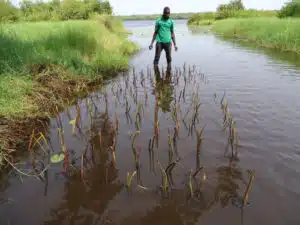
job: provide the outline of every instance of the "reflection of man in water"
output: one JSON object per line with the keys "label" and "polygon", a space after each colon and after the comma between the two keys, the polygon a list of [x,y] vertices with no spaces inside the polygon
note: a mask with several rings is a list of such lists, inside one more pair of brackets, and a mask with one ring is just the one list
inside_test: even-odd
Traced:
{"label": "reflection of man in water", "polygon": [[173,99],[173,95],[172,97],[173,91],[173,87],[171,83],[171,69],[169,66],[167,69],[164,77],[161,77],[159,67],[155,66],[154,69],[155,74],[156,78],[156,85],[155,89],[158,107],[160,107],[161,108],[163,112],[170,112],[170,105]]}
{"label": "reflection of man in water", "polygon": [[150,51],[153,47],[153,44],[156,39],[156,48],[154,61],[154,65],[158,65],[160,57],[162,50],[165,50],[168,67],[170,67],[172,59],[171,57],[172,39],[175,47],[175,51],[177,51],[178,50],[175,39],[174,28],[174,23],[172,19],[170,17],[170,9],[169,7],[165,7],[163,11],[163,13],[162,17],[157,20],[155,25],[155,29],[151,43],[149,47]]}

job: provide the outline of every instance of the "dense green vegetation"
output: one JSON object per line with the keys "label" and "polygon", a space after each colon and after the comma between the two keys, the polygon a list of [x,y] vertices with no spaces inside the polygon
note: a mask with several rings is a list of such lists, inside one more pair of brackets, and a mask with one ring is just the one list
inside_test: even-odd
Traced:
{"label": "dense green vegetation", "polygon": [[56,20],[83,19],[89,19],[96,14],[112,14],[112,7],[108,1],[94,0],[61,0],[39,1],[24,0],[20,2],[20,7],[16,7],[11,4],[9,0],[0,0],[0,22],[32,21]]}
{"label": "dense green vegetation", "polygon": [[278,13],[277,15],[279,18],[294,17],[300,17],[300,0],[292,0],[288,2],[284,4],[284,5]]}
{"label": "dense green vegetation", "polygon": [[222,4],[217,7],[216,12],[206,13],[198,13],[194,15],[189,18],[188,23],[190,25],[203,25],[210,24],[214,21],[221,20],[229,18],[240,18],[261,17],[274,17],[279,13],[275,10],[265,10],[245,9],[242,0],[233,0],[226,4]]}
{"label": "dense green vegetation", "polygon": [[284,51],[288,51],[300,53],[300,19],[279,19],[275,17],[273,18],[248,18],[240,19],[234,18],[218,21],[213,23],[212,30],[217,33],[225,37],[238,38],[254,42],[261,46],[279,49]]}
{"label": "dense green vegetation", "polygon": [[128,64],[129,56],[137,49],[136,45],[126,40],[124,31],[121,22],[109,16],[97,16],[94,20],[82,21],[33,22],[27,23],[5,24],[0,26],[0,116],[7,116],[18,115],[26,113],[32,113],[37,108],[35,104],[26,100],[29,95],[25,95],[34,91],[33,86],[38,86],[32,75],[34,68],[45,67],[48,65],[53,65],[62,70],[61,74],[66,71],[70,74],[79,75],[89,80],[92,80],[100,75],[116,72],[127,68]]}
{"label": "dense green vegetation", "polygon": [[240,10],[223,13],[214,12],[206,13],[198,13],[189,18],[188,23],[190,25],[203,25],[207,24],[207,21],[210,21],[209,25],[210,24],[215,21],[227,18],[233,18],[231,17],[238,18],[243,18],[262,17],[274,17],[277,15],[277,11],[273,10],[267,10],[263,11],[251,9],[247,9],[249,10]]}
{"label": "dense green vegetation", "polygon": [[[188,25],[201,25],[210,24],[214,21],[221,20],[229,18],[242,18],[263,17],[276,17],[280,18],[295,17],[300,17],[300,0],[293,0],[286,2],[283,6],[279,11],[275,10],[265,10],[245,9],[242,0],[232,0],[227,4],[222,4],[217,7],[216,12],[206,13],[198,13],[191,16],[188,21]],[[210,23],[206,23],[209,19]]]}
{"label": "dense green vegetation", "polygon": [[278,11],[262,11],[245,9],[245,8],[241,0],[233,0],[226,4],[219,5],[215,13],[211,13],[210,18],[207,15],[197,14],[191,17],[188,22],[191,25],[212,25],[212,31],[220,35],[231,38],[238,38],[256,43],[258,45],[271,48],[280,49],[278,50],[300,53],[300,19],[295,18],[300,16],[300,0],[293,0],[288,2]]}
{"label": "dense green vegetation", "polygon": [[127,69],[130,56],[137,50],[137,45],[127,40],[127,33],[124,28],[121,20],[111,16],[112,8],[108,1],[96,0],[69,0],[31,1],[25,0],[20,3],[20,7],[16,7],[6,0],[0,0],[0,134],[0,170],[3,165],[3,156],[11,157],[12,152],[8,149],[23,149],[20,144],[26,146],[33,129],[37,129],[41,124],[37,125],[38,122],[47,121],[49,115],[53,115],[56,109],[61,110],[66,106],[74,103],[78,97],[85,97],[90,89],[103,84],[104,80],[111,77],[121,71]]}
{"label": "dense green vegetation", "polygon": [[[135,15],[121,16],[117,16],[119,19],[124,20],[155,20],[160,17],[161,17],[161,14],[152,14],[148,15]],[[172,18],[175,19],[187,19],[194,15],[196,13],[172,13]]]}
{"label": "dense green vegetation", "polygon": [[[137,50],[137,46],[126,40],[126,34],[121,21],[111,16],[112,8],[108,1],[96,0],[60,0],[40,1],[24,0],[20,2],[20,7],[16,7],[6,0],[0,0],[0,45],[0,117],[23,116],[38,113],[39,106],[32,98],[42,86],[41,82],[35,78],[36,73],[45,72],[53,74],[59,74],[62,82],[67,79],[72,80],[84,79],[90,81],[127,68],[130,55]],[[56,87],[52,87],[54,92]]]}

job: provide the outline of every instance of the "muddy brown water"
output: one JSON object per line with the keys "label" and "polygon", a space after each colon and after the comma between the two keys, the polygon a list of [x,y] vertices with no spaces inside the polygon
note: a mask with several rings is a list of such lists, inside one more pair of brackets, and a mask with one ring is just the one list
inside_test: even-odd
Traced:
{"label": "muddy brown water", "polygon": [[[298,59],[289,54],[282,55],[242,46],[238,43],[223,40],[204,30],[191,30],[185,25],[185,21],[176,21],[176,28],[179,51],[173,53],[173,64],[171,74],[171,79],[167,79],[164,54],[162,54],[160,71],[162,79],[156,79],[151,64],[155,53],[147,49],[153,29],[153,21],[131,21],[124,24],[134,33],[130,38],[138,43],[143,49],[131,60],[131,66],[136,68],[108,82],[102,91],[91,93],[89,97],[78,102],[81,112],[79,127],[73,136],[70,121],[76,117],[76,106],[71,107],[60,113],[65,145],[70,154],[68,163],[75,163],[69,167],[69,173],[63,173],[63,162],[56,164],[49,163],[49,157],[43,156],[43,151],[39,150],[36,159],[37,167],[42,163],[51,165],[41,179],[12,174],[1,184],[0,224],[24,225],[55,224],[165,224],[175,225],[192,224],[238,224],[291,225],[300,223],[300,134],[300,70],[296,63],[290,61]],[[238,160],[231,160],[231,148],[226,153],[229,131],[223,129],[224,116],[220,103],[224,93],[230,113],[234,121],[239,140],[238,149]],[[51,154],[60,152],[61,147],[57,120],[53,117],[48,136],[51,147],[44,144],[45,151]],[[136,136],[136,148],[140,155],[139,180],[137,175],[132,180],[129,194],[125,186],[127,173],[136,171],[132,149],[132,136],[138,127],[141,133]],[[172,172],[173,183],[168,186],[167,193],[163,192],[161,171],[157,159],[165,169],[169,163],[177,159],[181,159]],[[197,96],[201,103],[195,128],[199,130],[204,127],[200,156],[197,158],[197,136],[195,130],[189,129],[193,116],[193,109]],[[172,114],[175,101],[180,107],[180,126],[178,138],[173,143],[174,150],[171,156],[168,138],[168,130],[173,138],[175,124]],[[153,158],[148,154],[149,139],[153,137],[156,117],[159,121],[159,138],[158,147],[154,143]],[[247,170],[255,170],[254,180],[247,204],[241,209],[242,200],[250,177]],[[113,142],[113,134],[116,112],[118,119],[118,128],[115,147],[116,159],[114,168],[110,147]],[[16,167],[25,172],[31,171],[32,154],[24,157]],[[194,172],[200,167],[204,167],[192,182],[192,198],[189,174],[190,168]],[[84,166],[82,180],[81,173],[81,154],[87,148]],[[141,106],[141,120],[137,127],[135,123],[139,106]],[[99,136],[100,129],[101,133],[101,147]],[[88,106],[92,109],[90,114]]]}

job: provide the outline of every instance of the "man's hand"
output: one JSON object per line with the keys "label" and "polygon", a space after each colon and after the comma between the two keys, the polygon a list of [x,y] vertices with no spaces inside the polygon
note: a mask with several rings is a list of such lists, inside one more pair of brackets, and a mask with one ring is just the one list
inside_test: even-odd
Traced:
{"label": "man's hand", "polygon": [[149,50],[152,50],[153,46],[153,45],[152,43],[149,47]]}
{"label": "man's hand", "polygon": [[176,45],[174,46],[175,48],[176,53],[178,50],[178,48]]}

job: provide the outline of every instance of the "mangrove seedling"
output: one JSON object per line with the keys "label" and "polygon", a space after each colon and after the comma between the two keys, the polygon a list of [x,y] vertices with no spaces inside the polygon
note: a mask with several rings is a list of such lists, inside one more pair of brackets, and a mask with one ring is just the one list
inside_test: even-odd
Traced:
{"label": "mangrove seedling", "polygon": [[131,184],[133,179],[137,172],[135,171],[131,173],[129,172],[127,172],[126,181],[126,186],[128,193],[131,189]]}
{"label": "mangrove seedling", "polygon": [[162,177],[162,187],[164,195],[166,192],[167,194],[168,186],[168,177],[166,173],[164,168],[163,167],[160,163],[158,159],[157,161],[161,171]]}
{"label": "mangrove seedling", "polygon": [[255,171],[249,171],[249,175],[250,177],[246,190],[244,194],[243,203],[243,207],[247,204],[249,196],[249,194],[251,190],[253,183],[255,175]]}
{"label": "mangrove seedling", "polygon": [[199,156],[200,152],[201,145],[203,138],[202,137],[203,131],[205,127],[205,126],[200,130],[202,131],[198,131],[197,129],[196,133],[197,131],[197,153]]}

